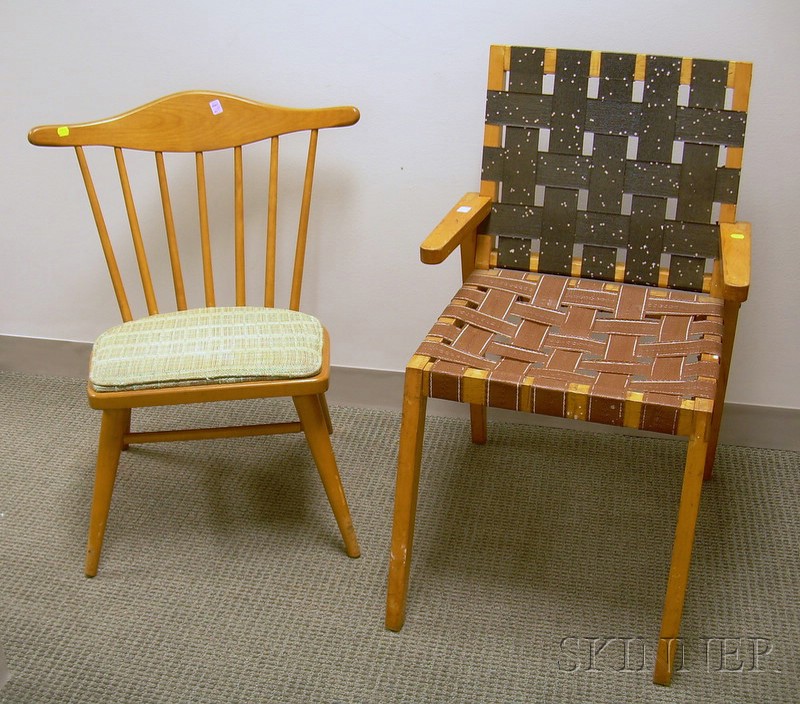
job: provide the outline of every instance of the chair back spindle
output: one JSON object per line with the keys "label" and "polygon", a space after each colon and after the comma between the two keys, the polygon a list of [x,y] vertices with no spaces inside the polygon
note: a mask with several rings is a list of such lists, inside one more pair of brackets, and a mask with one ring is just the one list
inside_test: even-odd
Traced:
{"label": "chair back spindle", "polygon": [[101,243],[102,248],[123,322],[129,321],[133,318],[118,265],[116,259],[106,223],[102,211],[85,154],[82,146],[76,146],[75,149],[93,215]]}
{"label": "chair back spindle", "polygon": [[204,290],[206,307],[215,307],[215,298],[209,218],[204,156],[203,152],[196,152],[196,174],[198,198],[198,206]]}
{"label": "chair back spindle", "polygon": [[121,148],[115,146],[114,150],[125,207],[129,223],[138,267],[148,312],[148,315],[158,314],[156,299],[142,235],[130,185],[130,181]]}
{"label": "chair back spindle", "polygon": [[235,272],[236,306],[246,306],[245,267],[244,204],[243,185],[242,146],[235,146],[234,151],[234,169],[235,217],[234,232],[235,254]]}
{"label": "chair back spindle", "polygon": [[310,208],[318,134],[318,130],[311,130],[310,135],[308,152],[299,220],[290,302],[290,309],[299,310],[299,306],[305,257]]}
{"label": "chair back spindle", "polygon": [[123,322],[137,317],[131,308],[109,228],[115,222],[109,211],[104,215],[84,147],[112,147],[147,315],[159,313],[157,294],[158,269],[152,270],[147,256],[157,251],[144,230],[150,221],[144,217],[148,204],[141,196],[135,201],[134,192],[139,192],[140,172],[126,162],[126,150],[149,151],[155,153],[156,177],[176,310],[192,308],[182,258],[192,240],[181,239],[183,223],[176,215],[176,182],[170,184],[165,154],[182,153],[194,156],[200,262],[202,269],[202,300],[205,307],[218,305],[213,258],[212,228],[224,237],[218,218],[218,202],[211,191],[217,182],[207,152],[232,150],[233,189],[232,218],[229,228],[233,252],[233,301],[237,307],[247,305],[246,232],[250,223],[245,210],[245,146],[269,140],[264,284],[263,305],[276,306],[276,273],[277,265],[279,148],[280,136],[294,132],[309,132],[309,142],[304,174],[288,308],[299,311],[310,215],[310,207],[319,129],[351,125],[360,118],[356,108],[291,109],[255,102],[222,93],[191,91],[169,96],[113,118],[90,123],[34,128],[29,135],[31,143],[46,146],[74,146]]}
{"label": "chair back spindle", "polygon": [[186,297],[173,213],[167,178],[163,153],[155,152],[159,185],[170,260],[177,310],[187,310]]}
{"label": "chair back spindle", "polygon": [[275,136],[271,139],[268,196],[268,207],[266,241],[265,290],[265,306],[274,307],[275,301],[276,251],[278,179],[279,149],[279,137]]}

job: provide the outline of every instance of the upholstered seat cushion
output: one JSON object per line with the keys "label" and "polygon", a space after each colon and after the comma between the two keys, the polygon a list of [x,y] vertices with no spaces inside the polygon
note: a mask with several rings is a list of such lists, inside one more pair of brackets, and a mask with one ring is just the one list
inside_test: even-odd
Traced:
{"label": "upholstered seat cushion", "polygon": [[208,383],[220,383],[259,379],[280,379],[309,377],[318,373],[322,365],[323,330],[319,321],[310,315],[290,310],[254,307],[221,307],[188,310],[156,315],[124,323],[105,332],[94,343],[89,378],[91,385],[98,391],[128,390]]}

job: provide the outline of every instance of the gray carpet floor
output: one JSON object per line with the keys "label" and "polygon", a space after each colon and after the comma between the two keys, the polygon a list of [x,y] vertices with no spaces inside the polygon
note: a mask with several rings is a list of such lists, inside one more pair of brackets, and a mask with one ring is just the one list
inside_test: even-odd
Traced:
{"label": "gray carpet floor", "polygon": [[[304,441],[300,435],[140,446],[123,455],[98,577],[89,581],[81,575],[99,415],[86,406],[83,381],[2,373],[0,383],[0,638],[10,679],[0,691],[0,703],[82,702],[798,702],[800,454],[721,446],[714,479],[705,485],[683,625],[682,667],[668,689],[650,683],[686,445],[681,441],[562,429],[491,423],[489,445],[472,446],[465,421],[433,417],[428,420],[407,623],[401,634],[384,631],[383,616],[399,415],[393,412],[333,407],[334,445],[363,551],[361,559],[347,558]],[[156,410],[143,416],[137,427],[285,419],[293,414],[290,403],[264,403]]]}

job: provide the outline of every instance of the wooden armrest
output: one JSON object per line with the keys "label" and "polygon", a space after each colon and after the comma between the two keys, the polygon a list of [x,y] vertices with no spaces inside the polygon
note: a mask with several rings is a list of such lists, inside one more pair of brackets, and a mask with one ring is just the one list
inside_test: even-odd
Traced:
{"label": "wooden armrest", "polygon": [[747,299],[750,284],[751,256],[751,224],[746,222],[739,222],[735,223],[720,223],[723,298],[741,302]]}
{"label": "wooden armrest", "polygon": [[474,193],[467,193],[461,199],[428,236],[420,247],[420,257],[422,262],[428,264],[438,264],[445,260],[449,255],[463,240],[465,236],[476,231],[478,226],[490,212],[492,203],[492,198]]}

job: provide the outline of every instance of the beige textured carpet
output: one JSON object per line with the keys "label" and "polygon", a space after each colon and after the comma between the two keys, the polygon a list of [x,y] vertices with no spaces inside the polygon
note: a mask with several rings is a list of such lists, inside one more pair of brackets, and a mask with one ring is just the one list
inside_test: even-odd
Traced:
{"label": "beige textured carpet", "polygon": [[[82,565],[99,416],[85,405],[83,381],[5,374],[0,377],[0,641],[11,678],[0,691],[1,704],[48,702],[785,702],[798,701],[800,456],[796,453],[721,447],[714,480],[705,487],[683,626],[683,667],[669,689],[653,686],[650,679],[679,490],[684,443],[603,433],[493,423],[488,446],[473,447],[464,421],[429,417],[407,623],[400,635],[383,630],[383,613],[399,416],[392,412],[333,408],[334,444],[364,555],[357,561],[346,557],[302,435],[137,447],[123,456],[98,578],[84,579]],[[160,410],[141,420],[140,427],[233,419],[234,407]],[[289,417],[291,406],[282,402],[245,404],[237,418],[250,422]]]}

